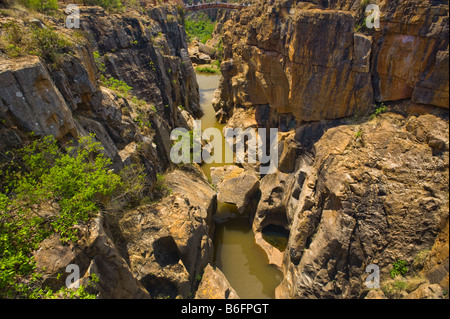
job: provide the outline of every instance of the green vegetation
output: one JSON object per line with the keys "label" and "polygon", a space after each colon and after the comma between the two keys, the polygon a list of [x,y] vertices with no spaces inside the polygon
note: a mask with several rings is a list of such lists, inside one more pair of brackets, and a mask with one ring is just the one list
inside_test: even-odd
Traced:
{"label": "green vegetation", "polygon": [[195,67],[195,71],[201,73],[214,74],[218,74],[220,73],[220,69],[216,68],[218,67],[208,66],[197,66],[199,67]]}
{"label": "green vegetation", "polygon": [[407,266],[408,265],[406,261],[402,260],[396,260],[398,261],[392,263],[393,267],[390,271],[390,275],[393,279],[397,277],[398,276],[405,276],[408,272],[409,270]]}
{"label": "green vegetation", "polygon": [[37,27],[32,27],[30,32],[24,32],[23,26],[14,21],[11,21],[3,26],[5,34],[0,40],[0,47],[11,57],[17,57],[29,54],[40,56],[48,62],[53,63],[58,62],[64,53],[68,53],[71,45],[70,41],[56,32],[50,27],[41,28]]}
{"label": "green vegetation", "polygon": [[100,72],[100,80],[102,84],[103,85],[115,91],[121,96],[122,94],[126,96],[132,88],[132,87],[122,80],[115,79],[115,78],[111,76],[109,77],[105,76],[106,72],[106,67],[104,61],[103,63],[104,57],[100,55],[98,51],[94,51],[93,54],[94,60]]}
{"label": "green vegetation", "polygon": [[169,188],[166,184],[165,176],[159,173],[158,173],[156,177],[157,177],[157,180],[155,184],[155,190],[159,193],[160,197],[162,197],[164,196],[172,193],[172,189]]}
{"label": "green vegetation", "polygon": [[58,8],[58,1],[56,0],[22,0],[20,2],[26,7],[43,13],[47,13],[50,11],[59,9]]}
{"label": "green vegetation", "polygon": [[144,115],[142,114],[138,114],[133,120],[139,128],[144,129],[142,128],[146,127],[150,129],[152,128],[151,123],[148,118]]}
{"label": "green vegetation", "polygon": [[201,43],[206,43],[207,40],[211,39],[215,26],[215,22],[211,21],[211,20],[205,13],[201,13],[193,17],[186,17],[184,23],[185,29],[188,37],[188,41],[193,41],[196,37]]}
{"label": "green vegetation", "polygon": [[356,140],[362,137],[363,132],[360,128],[355,134],[355,140]]}
{"label": "green vegetation", "polygon": [[401,299],[406,297],[410,293],[417,289],[421,285],[427,282],[427,280],[419,275],[415,277],[405,278],[396,277],[395,279],[391,279],[385,280],[383,286],[382,284],[381,289],[386,296],[390,299]]}
{"label": "green vegetation", "polygon": [[[99,142],[94,142],[94,136],[80,138],[78,147],[68,147],[64,150],[59,148],[55,139],[50,136],[35,141],[18,150],[4,154],[8,159],[0,165],[0,298],[50,298],[54,293],[49,289],[41,287],[41,275],[37,272],[32,253],[39,248],[40,243],[51,235],[56,233],[60,236],[62,243],[75,242],[79,239],[79,231],[74,225],[86,223],[98,212],[103,202],[110,200],[117,190],[124,191],[121,178],[110,170],[111,161],[101,153],[102,149]],[[80,290],[77,297],[92,297]],[[44,215],[42,211],[52,211]]]}
{"label": "green vegetation", "polygon": [[89,5],[96,6],[94,5],[100,6],[105,9],[113,11],[119,11],[123,10],[124,6],[121,0],[88,0],[85,2]]}
{"label": "green vegetation", "polygon": [[36,48],[36,53],[47,61],[52,62],[56,62],[59,56],[64,53],[71,44],[65,39],[53,30],[49,28],[33,28],[32,38]]}
{"label": "green vegetation", "polygon": [[373,119],[377,117],[381,114],[387,112],[387,108],[385,104],[382,102],[380,105],[376,106],[374,106],[375,109],[373,114],[371,114],[370,119]]}

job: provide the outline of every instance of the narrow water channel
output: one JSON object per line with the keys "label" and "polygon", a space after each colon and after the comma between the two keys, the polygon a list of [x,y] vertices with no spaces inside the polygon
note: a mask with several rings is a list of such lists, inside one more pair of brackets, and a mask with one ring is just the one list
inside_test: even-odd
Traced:
{"label": "narrow water channel", "polygon": [[[218,203],[217,212],[215,216],[216,228],[214,241],[215,249],[214,264],[224,273],[231,285],[236,291],[240,298],[247,299],[267,299],[275,297],[275,289],[282,280],[282,273],[274,266],[269,264],[268,256],[263,249],[256,244],[253,231],[248,217],[243,217],[238,214],[236,206],[224,203]],[[215,127],[222,131],[224,125],[217,122],[211,102],[215,91],[219,85],[220,75],[209,75],[197,74],[197,79],[200,91],[200,103],[205,114],[201,119],[202,128]],[[210,179],[210,168],[227,164],[212,163],[201,165],[205,173]]]}

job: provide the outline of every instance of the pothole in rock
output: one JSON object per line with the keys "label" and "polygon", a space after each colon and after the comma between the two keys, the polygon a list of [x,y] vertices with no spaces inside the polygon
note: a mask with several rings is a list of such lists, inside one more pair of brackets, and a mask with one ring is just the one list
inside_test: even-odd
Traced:
{"label": "pothole in rock", "polygon": [[270,224],[262,228],[262,236],[264,240],[282,252],[286,249],[288,241],[289,235],[289,230],[282,226],[271,224]]}
{"label": "pothole in rock", "polygon": [[160,266],[164,267],[168,265],[172,265],[177,263],[180,259],[180,254],[177,247],[176,243],[172,237],[168,236],[169,237],[163,237],[157,240],[153,244],[154,256],[156,261]]}
{"label": "pothole in rock", "polygon": [[178,294],[178,290],[174,283],[172,283],[169,279],[155,276],[155,275],[150,274],[141,279],[142,284],[150,294],[153,299],[174,299]]}

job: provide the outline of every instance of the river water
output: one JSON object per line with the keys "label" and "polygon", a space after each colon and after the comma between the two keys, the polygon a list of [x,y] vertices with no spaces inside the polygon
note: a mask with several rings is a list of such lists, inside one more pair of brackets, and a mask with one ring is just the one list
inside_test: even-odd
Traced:
{"label": "river water", "polygon": [[[275,297],[275,289],[282,280],[282,273],[274,266],[269,264],[268,256],[263,249],[256,244],[251,225],[247,217],[240,216],[235,205],[223,203],[218,203],[218,208],[215,216],[216,228],[214,239],[215,251],[214,263],[225,275],[232,286],[236,291],[240,298],[247,299],[267,299]],[[222,131],[224,125],[217,122],[211,102],[215,91],[219,85],[220,75],[209,75],[197,74],[197,79],[200,91],[200,103],[205,114],[201,119],[202,130],[212,126]],[[210,179],[210,168],[228,164],[212,163],[201,165],[205,173]],[[227,147],[225,141],[223,140],[223,146]]]}

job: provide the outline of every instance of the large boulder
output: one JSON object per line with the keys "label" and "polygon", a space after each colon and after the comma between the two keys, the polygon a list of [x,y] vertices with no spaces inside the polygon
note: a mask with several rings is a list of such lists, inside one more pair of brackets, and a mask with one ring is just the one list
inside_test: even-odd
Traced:
{"label": "large boulder", "polygon": [[69,274],[66,270],[67,266],[74,265],[78,268],[80,277],[78,283],[86,287],[90,284],[90,278],[94,273],[100,279],[89,291],[96,294],[97,298],[106,299],[143,299],[150,298],[150,295],[143,286],[133,275],[130,268],[124,258],[122,257],[113,241],[109,229],[106,227],[103,215],[91,221],[86,227],[80,227],[84,236],[76,245],[72,244],[66,245],[62,244],[58,235],[54,235],[48,238],[41,243],[39,249],[35,252],[34,257],[39,272],[43,274],[43,287],[49,287],[55,291],[66,285],[66,279]]}
{"label": "large boulder", "polygon": [[209,264],[205,267],[200,284],[195,295],[195,299],[239,299],[239,298],[236,292],[231,286],[223,273],[218,268],[214,268]]}
{"label": "large boulder", "polygon": [[211,175],[213,183],[217,186],[218,191],[217,200],[224,203],[235,204],[242,215],[249,210],[256,197],[258,197],[260,181],[255,175],[248,173],[243,169],[232,165],[228,166],[225,166],[211,169]]}
{"label": "large boulder", "polygon": [[166,175],[164,179],[165,185],[172,193],[156,204],[144,206],[125,214],[119,222],[119,226],[122,240],[126,243],[124,248],[128,257],[133,274],[138,278],[154,298],[165,297],[174,298],[178,296],[189,298],[195,288],[195,278],[200,275],[206,265],[212,261],[213,255],[213,248],[212,237],[214,229],[212,221],[212,216],[216,208],[216,194],[209,184],[204,174],[198,166],[193,165],[180,170],[176,170]]}
{"label": "large boulder", "polygon": [[60,92],[56,87],[43,61],[38,57],[27,57],[13,60],[2,59],[0,67],[0,111],[3,118],[6,118],[6,112],[10,113],[17,126],[21,129],[29,132],[33,131],[38,136],[52,135],[57,139],[61,139],[67,135],[73,137],[77,137],[77,132],[71,111]]}

